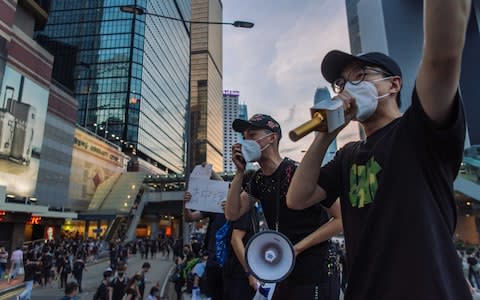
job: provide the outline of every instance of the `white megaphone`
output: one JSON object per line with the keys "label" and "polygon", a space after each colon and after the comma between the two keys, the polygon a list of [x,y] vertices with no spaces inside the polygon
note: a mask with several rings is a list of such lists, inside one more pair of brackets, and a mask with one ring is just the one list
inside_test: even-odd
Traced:
{"label": "white megaphone", "polygon": [[285,279],[290,274],[294,267],[295,263],[295,255],[293,245],[287,237],[281,233],[271,230],[266,230],[257,233],[247,242],[245,253],[245,257],[247,265],[251,274],[259,280],[268,283],[279,282]]}

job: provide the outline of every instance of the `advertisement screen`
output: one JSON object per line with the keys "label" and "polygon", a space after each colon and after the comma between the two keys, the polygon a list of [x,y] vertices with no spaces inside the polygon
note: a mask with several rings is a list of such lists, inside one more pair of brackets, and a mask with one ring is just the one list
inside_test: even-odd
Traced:
{"label": "advertisement screen", "polygon": [[24,197],[34,196],[41,154],[41,148],[43,140],[45,122],[48,104],[49,91],[13,69],[7,65],[5,71],[0,93],[0,186],[6,186],[6,193]]}
{"label": "advertisement screen", "polygon": [[117,148],[112,146],[77,128],[75,132],[69,190],[70,207],[76,210],[86,209],[90,203],[96,191],[101,187],[107,188],[113,185],[120,174],[126,171],[127,157]]}

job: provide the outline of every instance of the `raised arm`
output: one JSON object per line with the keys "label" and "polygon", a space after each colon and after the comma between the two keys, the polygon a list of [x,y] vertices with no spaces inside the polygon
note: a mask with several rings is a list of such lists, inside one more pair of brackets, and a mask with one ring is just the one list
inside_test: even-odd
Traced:
{"label": "raised arm", "polygon": [[455,94],[457,90],[460,76],[461,60],[465,41],[465,37],[471,6],[471,0],[424,0],[424,45],[423,54],[416,83],[417,92],[423,108],[428,116],[439,126],[447,124],[452,110]]}
{"label": "raised arm", "polygon": [[250,203],[248,195],[242,188],[243,175],[245,173],[237,171],[237,172],[232,181],[228,193],[227,200],[225,208],[225,216],[227,220],[236,220],[246,213],[250,208]]}
{"label": "raised arm", "polygon": [[324,241],[325,241],[338,234],[343,230],[340,205],[340,201],[336,200],[333,205],[329,208],[325,208],[331,217],[331,219],[316,230],[296,244],[294,246],[295,254],[297,255],[301,253],[307,249]]}
{"label": "raised arm", "polygon": [[286,198],[287,206],[292,209],[304,209],[326,198],[326,192],[317,183],[319,177],[321,165],[322,162],[331,140],[327,136],[322,133],[319,133],[312,144],[309,148],[295,172],[289,187]]}

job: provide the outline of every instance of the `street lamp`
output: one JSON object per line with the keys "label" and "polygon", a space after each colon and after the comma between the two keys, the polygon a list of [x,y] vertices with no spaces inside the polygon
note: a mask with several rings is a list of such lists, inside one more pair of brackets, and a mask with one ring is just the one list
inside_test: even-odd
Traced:
{"label": "street lamp", "polygon": [[[177,21],[182,22],[193,24],[225,25],[231,25],[235,27],[242,28],[252,28],[254,25],[254,23],[246,21],[222,22],[198,21],[193,21],[184,19],[161,15],[153,13],[148,12],[142,8],[135,5],[127,5],[119,7],[122,12],[138,15],[149,15],[155,17]],[[190,57],[189,68],[189,84],[188,99],[186,117],[186,134],[187,138],[186,147],[186,164],[184,172],[186,184],[188,184],[188,176],[192,168],[191,163],[191,147],[190,143],[191,135],[191,89],[191,45],[191,32],[189,35],[190,52],[189,59]],[[132,35],[134,32],[134,22],[132,22]],[[122,137],[127,140],[126,134]],[[132,41],[133,43],[133,36]]]}
{"label": "street lamp", "polygon": [[193,24],[208,24],[227,25],[231,25],[235,27],[246,28],[252,28],[254,25],[254,23],[245,21],[223,22],[198,21],[191,21],[178,18],[151,13],[147,12],[143,9],[137,6],[128,5],[126,6],[121,6],[120,9],[123,12],[130,13],[138,15],[149,15],[166,19],[174,20],[188,23]]}

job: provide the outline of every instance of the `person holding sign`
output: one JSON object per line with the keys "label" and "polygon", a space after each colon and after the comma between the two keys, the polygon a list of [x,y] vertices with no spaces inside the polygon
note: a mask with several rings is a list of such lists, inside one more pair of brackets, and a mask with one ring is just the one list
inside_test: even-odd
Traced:
{"label": "person holding sign", "polygon": [[[191,222],[198,221],[205,218],[209,219],[207,230],[204,240],[203,247],[206,251],[208,255],[205,271],[206,275],[207,288],[206,295],[213,300],[224,300],[223,293],[224,295],[222,268],[216,260],[216,249],[215,247],[216,243],[215,235],[218,229],[224,225],[226,221],[225,217],[223,213],[218,213],[202,211],[193,211],[187,208],[188,204],[192,197],[191,192],[185,192],[184,197],[184,220],[187,222]],[[210,179],[217,180],[224,180],[219,176],[215,172],[211,171]]]}

